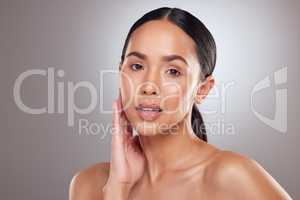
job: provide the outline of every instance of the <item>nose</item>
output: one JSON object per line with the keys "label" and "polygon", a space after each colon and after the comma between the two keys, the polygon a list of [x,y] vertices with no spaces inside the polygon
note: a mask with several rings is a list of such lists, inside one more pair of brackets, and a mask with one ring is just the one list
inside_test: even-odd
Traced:
{"label": "nose", "polygon": [[140,87],[140,94],[143,95],[158,95],[160,94],[160,90],[159,86],[160,82],[160,73],[159,68],[153,67],[149,67],[149,71],[145,74],[144,81]]}
{"label": "nose", "polygon": [[159,90],[158,86],[155,83],[148,81],[145,83],[143,83],[142,87],[141,85],[141,89],[140,91],[141,95],[159,95]]}

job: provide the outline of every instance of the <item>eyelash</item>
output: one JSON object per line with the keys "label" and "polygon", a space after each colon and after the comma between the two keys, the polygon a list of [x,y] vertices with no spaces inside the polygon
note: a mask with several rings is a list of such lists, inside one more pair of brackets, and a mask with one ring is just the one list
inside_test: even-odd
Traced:
{"label": "eyelash", "polygon": [[132,68],[132,66],[136,65],[143,66],[139,64],[131,64],[130,66],[130,70],[131,68],[133,71],[137,71],[133,69]]}
{"label": "eyelash", "polygon": [[[181,72],[174,68],[170,68],[169,70],[168,68],[168,72],[170,70],[174,70],[177,72],[174,72],[178,74],[176,75],[171,75],[176,77],[181,76]],[[134,71],[138,71],[133,69],[132,68],[132,66],[136,65],[143,66],[139,64],[132,64],[131,66],[130,64],[130,69],[133,70]]]}
{"label": "eyelash", "polygon": [[180,72],[177,70],[173,68],[171,68],[167,70],[175,70],[177,72],[175,73],[179,75],[173,75],[177,77],[180,76],[181,76],[181,72]]}

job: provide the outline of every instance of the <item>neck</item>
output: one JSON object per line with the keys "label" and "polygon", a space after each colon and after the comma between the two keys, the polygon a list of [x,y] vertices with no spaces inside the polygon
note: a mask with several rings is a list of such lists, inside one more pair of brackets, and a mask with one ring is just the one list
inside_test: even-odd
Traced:
{"label": "neck", "polygon": [[179,123],[177,131],[169,134],[156,134],[153,136],[146,136],[140,135],[140,141],[146,160],[146,171],[145,175],[150,182],[153,182],[159,179],[164,173],[184,168],[189,165],[195,164],[195,157],[196,153],[200,158],[201,154],[199,155],[199,151],[206,143],[197,138],[196,137],[192,129],[189,125],[190,123],[186,123],[187,119],[189,122],[191,116],[187,116],[183,121]]}

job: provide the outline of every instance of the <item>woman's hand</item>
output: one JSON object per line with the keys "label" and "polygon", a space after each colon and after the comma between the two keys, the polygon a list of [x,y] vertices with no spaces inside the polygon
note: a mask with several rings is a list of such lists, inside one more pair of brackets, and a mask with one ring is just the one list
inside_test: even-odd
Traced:
{"label": "woman's hand", "polygon": [[111,160],[109,176],[108,180],[104,188],[114,187],[127,188],[129,191],[132,187],[139,179],[142,175],[144,171],[145,163],[145,159],[140,145],[138,136],[133,137],[132,128],[123,110],[121,99],[121,97],[119,94],[119,98],[113,102],[113,121],[112,132],[111,155]]}

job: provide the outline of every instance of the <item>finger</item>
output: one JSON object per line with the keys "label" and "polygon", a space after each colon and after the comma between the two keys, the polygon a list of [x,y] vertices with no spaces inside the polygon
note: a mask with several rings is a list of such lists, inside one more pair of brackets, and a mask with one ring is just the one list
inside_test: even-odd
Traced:
{"label": "finger", "polygon": [[129,129],[129,124],[130,124],[128,120],[127,119],[125,112],[123,110],[122,104],[120,96],[119,97],[117,100],[118,105],[120,109],[120,125],[123,142],[126,144],[128,144],[129,140],[132,134],[130,127]]}
{"label": "finger", "polygon": [[120,137],[119,130],[119,118],[117,114],[117,103],[115,100],[113,103],[113,120],[112,131],[111,150],[111,171],[116,171],[116,173],[121,165],[122,167],[122,163],[124,163],[124,148]]}
{"label": "finger", "polygon": [[113,104],[113,116],[112,133],[112,144],[113,146],[117,146],[122,145],[122,137],[120,123],[119,109],[118,106],[117,101],[114,101]]}
{"label": "finger", "polygon": [[128,121],[125,120],[124,115],[124,111],[122,111],[122,106],[120,96],[119,97],[116,101],[115,99],[114,108],[114,114],[113,130],[114,130],[113,134],[114,140],[112,141],[120,142],[122,146],[123,145],[128,142],[128,140],[132,134],[127,131],[128,127]]}
{"label": "finger", "polygon": [[119,93],[119,99],[118,97],[119,104],[121,108],[121,120],[125,120],[124,121],[125,130],[128,134],[129,132],[131,137],[132,135],[132,127],[130,122],[129,119],[128,119],[123,107],[121,95],[121,93]]}
{"label": "finger", "polygon": [[113,104],[113,129],[112,131],[113,135],[118,135],[118,134],[120,131],[120,118],[118,112],[118,108],[117,101],[114,101]]}
{"label": "finger", "polygon": [[119,111],[116,99],[113,103],[113,123],[111,149],[111,156],[112,170],[114,170],[117,168],[122,166],[122,162],[123,164],[125,161],[125,151],[124,144],[120,127],[120,120]]}

